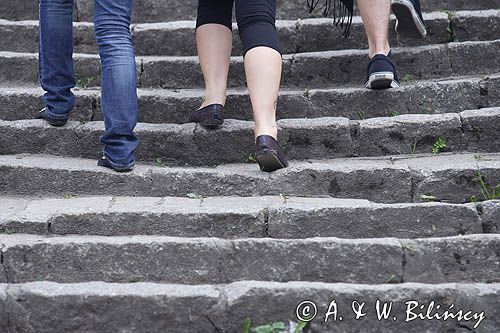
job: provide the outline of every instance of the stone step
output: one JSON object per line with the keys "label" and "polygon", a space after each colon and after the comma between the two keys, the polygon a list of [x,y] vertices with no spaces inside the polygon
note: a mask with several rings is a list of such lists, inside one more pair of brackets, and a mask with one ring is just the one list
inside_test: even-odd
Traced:
{"label": "stone step", "polygon": [[435,200],[458,203],[467,202],[475,195],[478,201],[483,199],[478,174],[478,167],[485,183],[493,187],[500,183],[500,154],[483,154],[479,156],[470,154],[441,154],[372,158],[356,158],[314,161],[292,162],[290,168],[270,174],[259,172],[257,165],[247,164],[222,165],[214,168],[170,167],[139,164],[131,174],[119,174],[96,166],[96,160],[34,155],[0,156],[0,192],[4,195],[69,195],[87,195],[150,196],[158,197],[171,196],[185,197],[189,192],[202,196],[245,196],[268,195],[311,196],[331,196],[339,198],[353,198],[388,203],[425,201],[422,195],[433,196]]}
{"label": "stone step", "polygon": [[[430,79],[454,76],[498,73],[500,66],[500,59],[497,55],[500,49],[500,40],[453,43],[416,47],[395,48],[393,54],[403,81]],[[366,78],[367,53],[363,50],[345,50],[339,51],[301,53],[283,56],[282,87],[297,87],[310,89],[330,86],[334,84],[357,84],[361,86]],[[197,57],[137,57],[138,87],[185,88],[203,87],[203,80]],[[0,52],[0,79],[4,85],[13,85],[38,84],[38,66],[37,53]],[[96,86],[100,81],[100,69],[98,55],[75,54],[75,65],[79,81],[88,86]],[[241,57],[232,57],[229,79],[229,87],[245,87],[245,79],[243,61]],[[481,57],[471,57],[470,54],[481,54]]]}
{"label": "stone step", "polygon": [[341,282],[375,284],[394,282],[417,282],[426,283],[471,282],[491,283],[500,282],[498,251],[500,244],[500,234],[483,234],[441,238],[410,239],[383,238],[369,239],[311,238],[298,240],[262,238],[227,240],[216,238],[183,238],[160,236],[115,236],[111,237],[78,235],[72,236],[48,236],[21,234],[5,235],[0,235],[3,270],[0,274],[0,282],[17,283],[45,280],[66,283],[97,281],[112,282],[159,282],[188,284],[227,283],[244,280],[257,280],[282,282],[295,281]]}
{"label": "stone step", "polygon": [[[195,19],[197,10],[197,1],[193,0],[178,2],[171,0],[138,0],[134,2],[133,21],[138,23],[147,22],[163,22],[167,21]],[[499,0],[477,0],[473,1],[463,0],[421,0],[422,7],[424,11],[448,11],[471,10],[498,9],[500,5]],[[0,3],[0,18],[12,20],[22,20],[37,19],[38,15],[38,3],[30,0],[17,0],[14,4],[8,1]],[[304,0],[290,0],[286,1],[278,1],[278,7],[277,14],[279,19],[294,19],[318,16],[322,16],[322,10],[321,6],[312,14],[308,14],[308,9]],[[75,0],[75,7],[74,16],[75,20],[90,22],[93,20],[92,0]]]}
{"label": "stone step", "polygon": [[[436,152],[497,152],[498,129],[500,125],[500,107],[452,113],[432,115],[415,115],[411,114],[354,121],[344,118],[289,119],[279,120],[279,140],[284,151],[291,160],[321,159],[360,156],[378,156],[423,153],[431,153],[440,139],[445,139],[445,146]],[[142,142],[137,153],[137,160],[154,162],[159,158],[171,164],[182,165],[215,165],[227,163],[243,163],[250,160],[254,150],[253,122],[236,120],[228,120],[220,130],[207,130],[194,123],[180,125],[172,124],[153,124],[139,123],[135,132]],[[104,133],[104,123],[100,121],[87,123],[71,122],[63,127],[52,127],[42,120],[22,120],[18,121],[0,121],[0,154],[31,153],[90,158],[98,157],[102,149],[98,139]]]}
{"label": "stone step", "polygon": [[[427,25],[428,35],[426,39],[413,39],[398,37],[392,28],[390,40],[392,46],[414,46],[444,43],[451,41],[492,40],[498,39],[498,31],[500,24],[500,10],[489,10],[485,11],[468,11],[454,12],[450,19],[449,14],[442,12],[425,13],[424,17]],[[353,17],[352,36],[348,39],[343,38],[342,31],[334,26],[331,19],[323,18],[318,19],[292,20],[278,21],[277,25],[284,53],[290,53],[368,48],[361,17]],[[194,29],[196,21],[176,21],[163,23],[137,24],[132,27],[135,50],[138,55],[151,56],[159,55],[166,56],[188,56],[197,54]],[[0,33],[3,37],[0,41],[0,51],[27,52],[38,52],[38,21],[16,21],[0,20]],[[74,26],[75,46],[74,51],[80,53],[98,53],[92,23],[76,22]],[[233,55],[241,55],[242,49],[235,24],[234,28],[233,49]],[[392,17],[391,27],[395,26],[395,17]],[[164,43],[158,43],[159,39],[168,42]],[[453,30],[449,31],[450,23]]]}
{"label": "stone step", "polygon": [[158,198],[150,197],[76,197],[44,199],[1,197],[0,202],[0,232],[8,234],[19,233],[51,234],[58,235],[76,234],[110,236],[141,235],[160,235],[182,237],[258,238],[263,237],[300,239],[314,237],[362,238],[388,237],[409,238],[442,237],[470,234],[491,233],[497,231],[493,215],[500,216],[500,201],[489,201],[481,203],[460,205],[440,203],[379,204],[357,199],[311,198],[270,196],[258,197],[217,197],[205,198],[169,197]]}
{"label": "stone step", "polygon": [[[170,332],[241,332],[245,319],[250,318],[255,326],[278,322],[298,321],[296,311],[298,305],[307,300],[315,303],[317,316],[310,324],[313,332],[328,333],[333,331],[386,332],[462,332],[475,330],[479,332],[495,332],[500,325],[500,284],[455,283],[434,285],[430,284],[410,283],[391,285],[330,284],[310,282],[292,282],[286,283],[251,281],[244,281],[223,285],[181,285],[146,283],[117,284],[98,282],[67,284],[48,282],[0,285],[0,319],[0,329],[5,332],[16,331],[57,332],[96,331],[116,332],[123,331],[139,332],[164,331],[167,326]],[[459,310],[471,311],[466,319],[418,319],[417,314],[424,316],[432,301],[434,306],[430,313],[443,315],[453,303],[450,313],[457,314]],[[388,306],[392,303],[391,316],[386,320],[378,320],[376,308],[377,300]],[[367,316],[357,320],[351,306],[355,300],[365,303],[363,310]],[[325,324],[325,317],[334,299],[337,306],[338,316],[330,315]],[[424,309],[412,309],[414,304],[424,305]]]}
{"label": "stone step", "polygon": [[[364,88],[341,88],[298,90],[281,90],[278,106],[278,119],[334,117],[343,117],[355,120],[406,114],[437,114],[500,106],[500,74],[485,77],[470,77],[437,81],[414,81],[406,83],[401,88],[375,92]],[[189,122],[189,114],[201,105],[204,94],[203,90],[185,90],[139,89],[139,122],[150,123],[175,123],[180,124]],[[32,119],[43,108],[42,89],[30,87],[4,87],[0,92],[0,120],[15,120]],[[100,91],[96,89],[75,89],[77,103],[71,115],[70,120],[85,122],[102,120]],[[246,90],[229,90],[224,116],[228,119],[253,120],[249,96]]]}

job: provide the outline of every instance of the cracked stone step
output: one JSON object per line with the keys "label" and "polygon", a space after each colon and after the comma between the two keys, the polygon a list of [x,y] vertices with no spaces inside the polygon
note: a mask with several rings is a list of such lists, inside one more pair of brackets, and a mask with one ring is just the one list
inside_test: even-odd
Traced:
{"label": "cracked stone step", "polygon": [[[143,22],[160,22],[178,20],[190,20],[195,19],[197,10],[197,1],[193,0],[188,0],[180,2],[175,2],[171,0],[138,0],[134,2],[133,21],[138,23]],[[421,0],[422,7],[424,11],[448,11],[471,10],[498,9],[500,5],[499,0],[477,0],[473,1],[463,0]],[[38,19],[38,3],[28,0],[18,0],[15,3],[5,2],[0,3],[0,18],[15,20]],[[290,0],[278,2],[277,14],[279,19],[296,19],[314,16],[322,16],[321,8],[312,14],[308,14],[308,9],[305,1],[299,0]],[[74,16],[75,20],[91,22],[93,18],[92,0],[75,0],[75,7]]]}
{"label": "cracked stone step", "polygon": [[[497,73],[500,66],[500,59],[497,55],[500,48],[500,40],[453,43],[416,47],[394,48],[393,54],[403,81],[424,80],[455,76],[488,74]],[[282,87],[319,88],[328,87],[334,84],[361,84],[365,81],[367,54],[366,50],[342,50],[340,51],[316,52],[284,55],[282,82]],[[137,56],[138,80],[138,87],[149,87],[174,88],[178,89],[203,87],[203,80],[197,56],[181,57]],[[38,84],[38,67],[37,54],[2,51],[0,55],[0,80],[6,85],[15,85]],[[85,85],[94,86],[100,82],[99,56],[87,54],[75,54],[76,73],[80,79],[85,81]],[[245,87],[245,78],[242,57],[232,57],[229,83],[229,87]],[[469,56],[471,54],[482,54],[481,58]]]}
{"label": "cracked stone step", "polygon": [[214,237],[225,238],[252,237],[292,238],[299,239],[313,237],[363,238],[388,237],[408,238],[443,237],[488,232],[496,232],[492,217],[500,215],[500,201],[490,201],[478,204],[457,205],[441,203],[377,204],[365,200],[347,199],[262,196],[264,197],[219,197],[192,199],[180,197],[98,197],[39,199],[4,197],[0,199],[0,232],[9,234],[16,233],[54,234],[59,235],[80,234],[110,236],[125,235],[161,235],[183,237]]}
{"label": "cracked stone step", "polygon": [[[331,19],[310,19],[298,21],[277,21],[277,27],[284,53],[291,53],[309,51],[322,51],[349,48],[367,48],[367,43],[360,17],[354,17],[351,39],[342,38],[342,31],[333,26]],[[133,38],[136,54],[141,55],[159,55],[182,56],[197,55],[195,36],[195,21],[175,21],[162,23],[138,24],[132,27]],[[38,21],[9,21],[0,19],[0,33],[3,37],[0,43],[0,50],[4,51],[27,52],[38,52]],[[445,43],[450,41],[448,29],[450,22],[447,15],[441,11],[424,15],[430,30],[428,39],[418,39],[398,40],[394,30],[391,30],[391,45],[397,45],[400,41],[402,45],[419,45]],[[75,52],[82,53],[98,53],[92,24],[77,22],[74,26]],[[461,31],[467,31],[467,36],[475,40],[485,40],[479,30],[475,35],[466,30],[473,17],[480,18],[483,29],[488,29],[489,24],[494,29],[496,21],[500,19],[500,12],[492,10],[487,14],[480,12],[467,13],[460,21]],[[233,35],[233,55],[241,55],[242,46],[238,36],[237,27],[235,23]],[[167,43],[158,43],[159,40],[169,41]],[[483,13],[480,17],[473,13]],[[393,17],[392,25],[396,24]],[[497,36],[489,39],[497,39]]]}
{"label": "cracked stone step", "polygon": [[[446,144],[441,152],[497,152],[498,129],[500,125],[500,107],[434,115],[417,115],[411,114],[354,121],[344,118],[284,119],[278,121],[280,143],[289,160],[319,159],[358,156],[381,156],[432,152],[438,139],[444,139]],[[228,120],[220,130],[207,130],[193,123],[180,125],[172,124],[153,124],[139,123],[135,131],[142,142],[137,153],[137,160],[155,162],[158,158],[179,165],[215,165],[227,163],[242,163],[249,161],[254,151],[253,122],[234,120]],[[104,122],[91,122],[87,123],[71,122],[63,127],[53,127],[41,120],[21,120],[19,121],[0,121],[0,153],[5,154],[31,153],[90,158],[98,157],[101,150],[99,139],[104,130]]]}
{"label": "cracked stone step", "polygon": [[[296,320],[295,309],[304,300],[313,301],[317,306],[317,317],[311,323],[314,332],[327,333],[337,330],[344,331],[354,330],[366,332],[428,332],[473,330],[478,323],[477,332],[495,332],[500,325],[500,284],[461,283],[433,284],[408,283],[395,285],[328,284],[313,282],[291,282],[287,283],[244,281],[223,285],[180,285],[148,283],[115,284],[100,282],[65,284],[50,282],[36,282],[20,284],[0,284],[0,319],[0,330],[7,332],[11,330],[63,333],[73,331],[118,331],[131,330],[135,332],[163,331],[167,326],[171,332],[239,332],[246,318],[251,318],[255,325]],[[476,318],[468,321],[449,320],[413,320],[405,323],[407,307],[412,305],[409,300],[414,300],[428,307],[431,300],[443,307],[441,314],[453,303],[456,310],[462,309],[477,314]],[[398,320],[377,320],[375,308],[377,300],[386,303],[393,302],[392,313]],[[343,316],[343,321],[333,321],[332,315],[326,324],[324,319],[332,300],[336,301],[339,313]],[[367,303],[364,308],[367,314],[362,320],[356,320],[354,314],[350,309],[354,300]],[[485,316],[481,321],[481,312]]]}
{"label": "cracked stone step", "polygon": [[256,280],[281,282],[296,281],[340,282],[374,284],[397,282],[439,283],[458,282],[500,283],[498,249],[500,245],[500,234],[487,234],[410,240],[391,238],[359,239],[322,238],[294,239],[273,239],[269,238],[228,240],[216,238],[183,238],[159,236],[116,236],[110,237],[77,235],[71,236],[50,236],[19,234],[8,235],[4,234],[0,236],[3,273],[0,282],[17,283],[36,281],[50,281],[67,283],[97,281],[112,282],[131,282],[136,281],[193,284],[212,284],[227,283],[244,280]]}
{"label": "cracked stone step", "polygon": [[[392,275],[396,281],[400,281],[403,271],[402,263],[403,249],[399,241],[395,239],[348,240],[335,238],[319,238],[300,240],[250,239],[227,240],[215,238],[179,238],[159,236],[134,236],[124,237],[76,236],[50,237],[21,234],[9,235],[0,235],[4,273],[3,282],[15,283],[32,281],[81,282],[93,281],[122,282],[142,281],[191,284],[210,283],[226,283],[242,280],[262,280],[285,281],[295,280],[333,282],[372,283],[385,283]],[[382,263],[376,258],[385,258]],[[309,268],[301,271],[305,264]]]}
{"label": "cracked stone step", "polygon": [[[410,82],[398,89],[374,92],[364,88],[341,88],[298,90],[281,90],[278,106],[278,119],[299,118],[344,117],[355,120],[404,114],[435,114],[462,111],[495,106],[500,106],[500,74],[485,77],[468,77],[438,81],[416,81]],[[200,90],[139,89],[139,121],[146,123],[187,123],[189,114],[202,104],[204,91]],[[14,120],[31,119],[43,108],[42,89],[37,87],[4,87],[0,92],[0,120]],[[100,92],[96,89],[76,89],[77,103],[69,119],[84,122],[102,120]],[[246,90],[229,90],[225,111],[226,119],[253,120],[249,96]]]}
{"label": "cracked stone step", "polygon": [[[453,13],[451,20],[453,31],[453,37],[449,33],[450,19],[447,13],[442,12],[424,13],[428,34],[426,39],[413,39],[397,36],[393,29],[390,30],[390,42],[392,46],[412,46],[446,43],[450,41],[491,40],[499,39],[498,31],[500,23],[500,10],[487,10],[483,11],[462,11]],[[341,29],[336,28],[328,18],[277,21],[277,27],[284,53],[288,53],[368,48],[368,46],[361,18],[357,15],[354,19],[350,39],[343,38]],[[138,55],[149,56],[161,55],[166,56],[184,56],[197,55],[195,36],[195,21],[176,21],[172,22],[137,24],[132,27],[135,50]],[[2,37],[0,44],[0,51],[29,52],[38,52],[38,21],[16,21],[0,20],[0,33]],[[80,53],[98,53],[92,24],[84,22],[75,22],[74,27],[75,44],[74,51]],[[241,55],[242,46],[238,36],[237,26],[234,24],[233,55]],[[395,16],[391,21],[391,27],[395,26]],[[167,43],[158,43],[159,40],[169,41]]]}
{"label": "cracked stone step", "polygon": [[290,168],[270,174],[262,173],[254,164],[238,164],[222,165],[214,168],[204,167],[173,167],[139,164],[131,174],[119,174],[96,166],[96,160],[36,155],[0,155],[0,191],[5,195],[87,195],[152,196],[156,197],[173,196],[185,197],[189,193],[205,196],[252,196],[261,195],[322,196],[363,199],[386,203],[416,202],[423,201],[422,195],[432,196],[436,200],[453,203],[468,202],[473,196],[482,201],[481,186],[477,173],[478,167],[486,183],[493,187],[500,183],[500,154],[441,154],[435,156],[423,155],[374,158],[356,158],[293,162]]}

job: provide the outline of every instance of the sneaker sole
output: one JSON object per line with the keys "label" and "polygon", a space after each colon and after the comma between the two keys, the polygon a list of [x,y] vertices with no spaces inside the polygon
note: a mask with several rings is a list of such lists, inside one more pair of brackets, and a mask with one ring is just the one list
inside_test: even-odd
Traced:
{"label": "sneaker sole", "polygon": [[410,1],[406,0],[392,0],[392,10],[397,18],[396,26],[395,29],[397,33],[407,37],[416,38],[425,38],[427,34],[427,29],[426,31],[425,25],[420,18],[417,12]]}
{"label": "sneaker sole", "polygon": [[366,88],[375,90],[379,90],[392,88],[396,88],[400,87],[400,84],[396,81],[394,79],[394,74],[390,72],[377,72],[372,74],[371,74],[368,80],[365,85]]}

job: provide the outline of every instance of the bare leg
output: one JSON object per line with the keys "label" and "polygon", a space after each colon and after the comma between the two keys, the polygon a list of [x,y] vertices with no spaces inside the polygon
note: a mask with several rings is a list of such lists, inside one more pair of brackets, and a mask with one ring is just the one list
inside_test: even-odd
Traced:
{"label": "bare leg", "polygon": [[205,82],[205,98],[201,108],[211,104],[220,104],[225,105],[226,99],[227,79],[229,70],[232,47],[232,32],[226,26],[218,24],[204,24],[197,29],[196,34],[198,54]]}
{"label": "bare leg", "polygon": [[280,53],[274,49],[269,47],[256,47],[249,50],[245,56],[245,69],[248,87],[254,115],[255,125],[254,129],[255,137],[262,135],[269,135],[277,139],[276,110],[281,78],[282,60]]}
{"label": "bare leg", "polygon": [[369,56],[370,58],[377,54],[382,54],[386,55],[390,52],[390,47],[388,39],[390,10],[391,0],[358,0],[358,4],[367,36],[369,45]]}

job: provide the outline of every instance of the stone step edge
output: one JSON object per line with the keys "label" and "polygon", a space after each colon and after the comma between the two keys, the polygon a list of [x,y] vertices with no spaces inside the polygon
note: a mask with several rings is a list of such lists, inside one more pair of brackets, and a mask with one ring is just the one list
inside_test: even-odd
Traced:
{"label": "stone step edge", "polygon": [[[393,303],[403,308],[407,301],[412,300],[428,304],[432,299],[440,304],[446,298],[459,309],[471,310],[484,315],[484,320],[477,319],[461,323],[462,328],[480,323],[479,329],[492,330],[500,324],[496,310],[499,306],[500,284],[464,283],[431,284],[409,283],[394,285],[330,284],[314,282],[293,282],[283,283],[259,281],[244,281],[221,285],[187,285],[144,283],[119,284],[98,282],[67,284],[41,281],[21,284],[0,284],[0,330],[7,332],[24,327],[43,329],[54,328],[53,322],[59,323],[57,332],[62,331],[69,326],[75,331],[84,327],[88,330],[112,329],[120,331],[119,328],[142,327],[141,323],[146,317],[150,329],[161,331],[166,325],[174,331],[221,332],[236,332],[241,330],[245,319],[250,317],[254,324],[269,324],[276,321],[298,321],[295,314],[299,304],[307,300],[314,303],[319,312],[313,324],[319,325],[320,332],[326,332],[328,328],[322,321],[333,299],[344,309],[349,309],[350,302],[357,300],[368,302],[366,310],[378,299]],[[437,328],[446,322],[416,320],[415,325]],[[345,321],[334,323],[337,328],[342,325],[353,325],[357,322],[352,318],[345,316]],[[370,312],[364,325],[381,325]],[[402,324],[392,328],[396,332],[408,327],[411,323],[405,323],[401,317]],[[78,309],[79,320],[67,313],[68,309]],[[102,309],[97,317],[103,320],[96,320],[95,306]],[[103,301],[113,305],[103,308],[98,305]],[[36,316],[42,306],[45,310],[43,316]],[[129,304],[142,304],[132,308]],[[458,324],[453,320],[452,327]],[[192,310],[187,312],[186,305]]]}
{"label": "stone step edge", "polygon": [[[444,140],[444,147],[436,152],[477,152],[488,153],[497,152],[496,126],[500,121],[500,107],[452,113],[431,115],[423,114],[410,114],[353,121],[340,117],[331,117],[304,119],[281,119],[277,123],[279,129],[278,136],[282,147],[292,160],[299,160],[362,156],[379,156],[412,153],[427,153],[433,151],[439,139]],[[253,130],[253,121],[228,120],[220,130],[209,131],[193,123],[181,124],[155,124],[139,123],[136,128],[136,133],[142,143],[137,153],[137,160],[153,162],[159,158],[166,161],[170,158],[178,164],[205,165],[217,165],[226,163],[243,162],[249,159],[254,149],[254,144],[251,138]],[[19,120],[15,121],[0,121],[3,154],[32,153],[45,152],[64,156],[87,157],[97,156],[100,148],[98,139],[104,129],[104,123],[100,121],[82,123],[71,121],[65,127],[53,128],[42,120]],[[227,139],[233,142],[225,151],[219,153],[216,147]],[[165,142],[179,142],[169,147],[160,147],[155,144],[160,138]],[[52,139],[62,135],[69,139],[54,145]],[[301,144],[306,139],[307,145]],[[32,138],[25,141],[23,137]]]}
{"label": "stone step edge", "polygon": [[[76,197],[45,199],[0,197],[0,232],[7,233],[64,234],[123,235],[132,233],[121,233],[120,229],[125,222],[114,223],[116,216],[118,221],[133,220],[135,235],[141,234],[139,230],[147,230],[155,224],[159,224],[157,234],[166,235],[161,226],[168,231],[170,236],[193,236],[198,231],[202,234],[203,228],[207,227],[205,236],[215,236],[227,238],[249,237],[304,238],[312,237],[314,232],[299,231],[302,223],[308,223],[310,229],[322,230],[321,236],[332,236],[329,226],[342,229],[342,224],[331,220],[314,222],[317,211],[350,215],[349,212],[359,214],[352,224],[365,224],[369,220],[374,218],[379,221],[378,230],[391,215],[403,223],[392,223],[394,232],[405,227],[405,222],[415,219],[419,220],[418,228],[439,230],[443,228],[457,228],[456,234],[463,228],[463,234],[486,233],[495,233],[500,224],[494,222],[494,214],[500,214],[500,201],[490,201],[466,204],[450,204],[434,202],[422,203],[381,204],[359,199],[347,199],[277,196],[241,197],[202,197],[190,193],[191,198],[185,197],[120,197],[110,196]],[[223,218],[231,221],[231,228],[219,221],[218,228],[232,230],[224,233],[213,225],[206,226],[212,222],[211,217],[216,221]],[[373,238],[380,233],[361,233],[355,237]],[[181,219],[183,226],[187,225],[189,232],[180,227],[170,229],[171,224],[177,224]],[[438,225],[428,225],[432,219],[433,222],[437,215],[444,216]],[[347,230],[338,237],[345,238],[353,238],[353,233]],[[106,233],[98,227],[101,220],[106,221]],[[200,213],[204,218],[202,223],[197,218]],[[146,221],[142,222],[140,217],[147,215]],[[330,215],[335,220],[341,218],[334,215]],[[449,226],[449,220],[456,222]],[[84,226],[82,221],[89,221]],[[365,214],[369,214],[370,218],[366,218]]]}
{"label": "stone step edge", "polygon": [[[457,112],[488,107],[500,106],[500,96],[495,96],[496,86],[500,87],[500,73],[485,76],[468,76],[433,80],[411,81],[403,84],[401,88],[382,92],[380,98],[388,100],[387,104],[382,105],[373,100],[373,92],[361,87],[334,87],[326,89],[313,89],[307,90],[281,89],[277,113],[278,119],[311,118],[330,116],[341,116],[354,120],[402,114],[441,114],[452,110]],[[138,88],[139,104],[139,123],[185,123],[190,112],[201,105],[204,93],[203,89],[184,89],[174,90],[153,88],[149,89]],[[23,120],[32,119],[43,107],[43,91],[40,87],[28,86],[4,86],[0,91],[0,119],[5,120]],[[90,88],[84,89],[76,88],[74,92],[77,97],[77,104],[70,116],[70,120],[85,122],[102,120],[100,89]],[[249,96],[246,89],[229,89],[225,111],[226,119],[250,120],[252,116]],[[359,111],[359,107],[365,105],[370,112]],[[456,98],[449,100],[446,95],[452,95]],[[166,109],[173,109],[168,114],[162,111]],[[334,98],[336,103],[331,104]],[[334,109],[334,113],[329,110]]]}
{"label": "stone step edge", "polygon": [[[479,182],[473,181],[479,168],[492,186],[500,182],[500,154],[451,154],[403,156],[368,158],[344,158],[295,162],[290,168],[270,174],[261,173],[255,164],[228,164],[211,167],[172,167],[138,163],[135,169],[129,174],[118,174],[98,166],[94,159],[64,158],[48,155],[25,155],[0,155],[0,167],[4,172],[0,173],[0,184],[5,193],[19,195],[32,195],[33,193],[78,195],[87,194],[135,195],[142,194],[148,196],[183,196],[189,193],[195,193],[206,196],[223,195],[249,196],[267,194],[277,195],[281,193],[287,195],[313,196],[323,195],[346,198],[360,198],[380,202],[422,202],[421,195],[432,195],[438,200],[449,202],[463,202],[474,195],[481,199]],[[471,179],[470,183],[457,187],[462,178]],[[358,182],[358,177],[364,177],[363,183]],[[212,184],[219,184],[221,188],[214,188]],[[52,178],[47,175],[57,175],[57,180]],[[449,193],[448,187],[458,193]],[[117,183],[123,185],[114,190]],[[300,182],[307,184],[306,189]],[[351,189],[356,183],[357,189]],[[314,179],[309,178],[309,174],[313,175]]]}
{"label": "stone step edge", "polygon": [[[495,250],[500,243],[500,234],[483,234],[417,239],[380,238],[370,239],[342,239],[330,237],[320,237],[296,240],[284,239],[243,239],[231,240],[216,238],[152,236],[83,236],[79,235],[61,236],[44,236],[24,234],[2,235],[0,245],[2,274],[0,281],[9,283],[45,280],[49,272],[53,280],[59,282],[84,282],[104,279],[109,282],[127,282],[134,273],[146,281],[157,281],[200,284],[205,283],[224,283],[240,280],[261,278],[279,281],[305,280],[310,273],[323,281],[372,283],[395,282],[500,282],[499,277],[493,273],[500,264],[495,258]],[[95,261],[93,268],[88,267],[99,251],[127,263],[122,270],[111,276],[107,275],[118,262],[105,258]],[[385,257],[384,266],[371,276],[354,277],[353,274],[373,265],[379,255]],[[296,275],[295,268],[305,258],[318,265],[317,271]],[[193,256],[197,257],[181,262],[173,260],[169,266],[172,271],[166,272],[159,262],[172,255],[172,251],[183,257]],[[184,270],[199,267],[198,275],[189,277],[183,276],[180,267]],[[351,260],[366,261],[366,265],[355,269],[347,268]],[[338,270],[334,277],[325,273],[340,264],[344,270]],[[292,262],[276,262],[285,252]],[[337,258],[332,258],[328,266],[323,258],[337,252]],[[284,271],[279,274],[267,271],[271,266]],[[75,259],[74,265],[63,266],[69,258]],[[269,257],[255,261],[262,253],[267,253]],[[49,268],[45,262],[54,262],[53,268]],[[448,255],[434,256],[445,251]],[[315,259],[313,253],[322,254]],[[481,260],[476,261],[479,252]],[[144,259],[136,261],[137,256]],[[219,254],[213,259],[214,253]]]}

